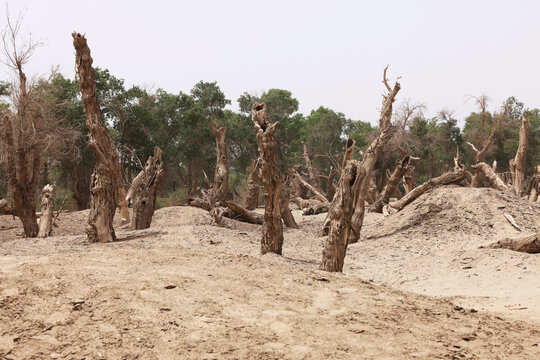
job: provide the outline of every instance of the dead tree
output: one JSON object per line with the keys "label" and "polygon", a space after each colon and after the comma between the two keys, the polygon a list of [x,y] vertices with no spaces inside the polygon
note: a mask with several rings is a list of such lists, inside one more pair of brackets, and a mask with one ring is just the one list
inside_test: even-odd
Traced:
{"label": "dead tree", "polygon": [[247,185],[247,194],[245,200],[245,208],[248,210],[253,210],[257,208],[258,204],[260,185],[260,173],[262,161],[258,157],[258,159],[252,161],[252,170],[248,178]]}
{"label": "dead tree", "polygon": [[302,176],[295,170],[291,168],[292,169],[289,169],[291,175],[302,185],[312,193],[315,198],[319,201],[323,202],[328,202],[325,196],[322,194],[310,184],[302,178]]}
{"label": "dead tree", "polygon": [[391,123],[392,110],[392,106],[396,96],[400,89],[400,85],[397,81],[392,89],[389,85],[386,76],[387,67],[384,71],[383,76],[383,83],[389,93],[383,95],[383,101],[379,123],[379,127],[380,131],[377,137],[370,145],[368,149],[364,152],[362,166],[365,172],[363,179],[362,188],[359,194],[359,198],[355,201],[356,207],[352,219],[352,229],[349,235],[349,243],[357,242],[359,238],[365,211],[365,194],[369,187],[371,173],[380,153],[392,137],[394,129]]}
{"label": "dead tree", "polygon": [[122,182],[122,176],[117,148],[108,134],[103,120],[96,93],[95,71],[92,65],[92,59],[86,39],[83,35],[73,32],[73,42],[76,52],[76,64],[80,82],[80,86],[86,119],[86,123],[89,130],[89,146],[92,150],[96,159],[96,164],[91,179],[91,187],[90,212],[86,231],[90,242],[110,242],[116,239],[113,227],[113,219],[116,207],[114,194],[116,189],[120,210],[122,224],[129,223],[129,211],[127,205],[126,196]]}
{"label": "dead tree", "polygon": [[228,183],[229,170],[225,138],[226,132],[226,128],[222,127],[218,129],[216,123],[214,123],[213,128],[216,144],[216,153],[217,151],[216,165],[214,177],[214,183],[207,196],[212,204],[218,201],[224,201],[228,199],[229,192]]}
{"label": "dead tree", "polygon": [[386,215],[402,210],[405,206],[409,204],[421,195],[427,191],[435,187],[445,185],[453,184],[457,184],[464,180],[467,172],[463,169],[461,169],[457,172],[449,172],[445,173],[438,177],[430,179],[422,184],[418,186],[397,201],[389,203],[388,205],[384,206],[383,211]]}
{"label": "dead tree", "polygon": [[304,141],[301,142],[303,149],[303,154],[306,165],[306,167],[308,171],[310,182],[313,186],[318,192],[321,192],[321,187],[318,174],[316,170],[313,166],[309,157],[309,156],[306,145],[305,145]]}
{"label": "dead tree", "polygon": [[530,128],[530,122],[529,117],[523,116],[522,119],[522,125],[520,129],[519,136],[519,145],[514,159],[509,160],[510,170],[512,175],[513,189],[517,196],[521,196],[523,191],[523,187],[525,179],[526,165],[525,161],[528,144]]}
{"label": "dead tree", "polygon": [[7,199],[0,199],[0,215],[9,215],[16,216],[16,211],[12,208],[9,205]]}
{"label": "dead tree", "polygon": [[472,168],[483,175],[489,183],[491,187],[501,191],[507,191],[511,189],[495,172],[492,167],[484,162],[481,162],[471,166]]}
{"label": "dead tree", "polygon": [[419,160],[419,158],[412,157],[408,155],[401,160],[396,161],[396,167],[393,172],[390,176],[388,181],[380,196],[370,208],[370,211],[382,213],[383,207],[389,203],[390,196],[395,192],[397,186],[401,179],[409,169],[409,167],[411,160]]}
{"label": "dead tree", "polygon": [[[258,149],[262,162],[262,169],[261,173],[264,185],[265,194],[265,206],[264,219],[262,228],[261,251],[261,255],[270,252],[282,255],[283,235],[281,200],[283,190],[283,176],[278,166],[277,159],[275,133],[280,122],[271,123],[264,103],[255,103],[252,108],[252,119],[257,137]],[[288,208],[283,210],[290,211]]]}
{"label": "dead tree", "polygon": [[154,156],[149,157],[143,170],[143,180],[137,188],[136,190],[137,198],[133,210],[133,216],[131,224],[131,229],[136,230],[146,229],[150,227],[155,208],[156,195],[159,184],[163,175],[162,152],[159,147],[155,147]]}
{"label": "dead tree", "polygon": [[335,168],[332,166],[330,169],[330,171],[328,176],[328,180],[327,189],[325,197],[326,197],[327,201],[331,202],[332,201],[335,194],[335,190],[334,180],[336,172]]}
{"label": "dead tree", "polygon": [[[495,141],[495,126],[491,132],[482,149],[478,150],[471,142],[467,142],[471,147],[476,154],[475,159],[476,164],[483,162],[485,156],[488,151]],[[471,182],[471,187],[479,187],[482,174],[482,172],[477,170],[474,175]]]}
{"label": "dead tree", "polygon": [[42,203],[39,225],[38,237],[42,237],[43,238],[51,235],[52,230],[53,226],[53,221],[54,201],[56,193],[56,184],[48,184],[42,189],[41,205]]}
{"label": "dead tree", "polygon": [[325,244],[322,256],[321,269],[326,271],[335,272],[341,272],[343,269],[344,260],[352,226],[351,220],[356,207],[356,201],[363,200],[360,192],[362,183],[366,174],[364,167],[358,161],[349,160],[343,170],[340,179],[336,195],[330,207],[328,215],[330,222],[328,237]]}
{"label": "dead tree", "polygon": [[540,232],[536,232],[538,233],[527,236],[515,239],[506,238],[490,245],[486,246],[486,248],[508,249],[521,252],[532,253],[536,254],[540,252]]}
{"label": "dead tree", "polygon": [[[225,208],[220,210],[220,215],[231,219],[254,224],[263,225],[263,215],[252,211],[250,211],[231,201],[223,201],[215,205],[223,207]],[[203,199],[199,198],[188,198],[188,205],[191,206],[201,208],[210,212],[215,209],[215,206],[211,204],[207,201]]]}
{"label": "dead tree", "polygon": [[530,179],[525,195],[527,195],[529,200],[533,202],[537,202],[540,192],[540,165],[535,166],[535,172],[531,179]]}

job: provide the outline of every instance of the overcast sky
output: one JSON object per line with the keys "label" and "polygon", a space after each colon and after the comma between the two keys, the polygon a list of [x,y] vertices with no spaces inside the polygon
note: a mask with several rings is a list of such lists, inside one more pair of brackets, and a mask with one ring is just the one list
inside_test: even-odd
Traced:
{"label": "overcast sky", "polygon": [[[452,109],[460,120],[475,109],[474,103],[467,100],[467,95],[487,94],[490,98],[489,109],[494,111],[508,96],[515,96],[528,107],[540,107],[540,1],[473,1],[407,1],[403,0],[369,1],[225,1],[211,0],[173,1],[128,1],[19,0],[7,2],[12,17],[24,12],[23,32],[45,41],[45,46],[38,50],[28,66],[28,72],[44,73],[54,64],[59,65],[63,75],[74,77],[74,52],[71,35],[74,30],[86,34],[96,66],[108,69],[127,83],[162,88],[170,92],[189,91],[197,81],[216,81],[236,109],[236,99],[245,91],[259,94],[270,88],[289,89],[300,102],[300,111],[306,114],[322,105],[344,113],[347,117],[377,123],[383,88],[381,81],[383,68],[389,63],[389,79],[401,76],[402,89],[397,100],[406,98],[423,103],[428,107],[426,114],[433,117],[442,108]],[[5,26],[5,17],[1,16],[0,25]]]}

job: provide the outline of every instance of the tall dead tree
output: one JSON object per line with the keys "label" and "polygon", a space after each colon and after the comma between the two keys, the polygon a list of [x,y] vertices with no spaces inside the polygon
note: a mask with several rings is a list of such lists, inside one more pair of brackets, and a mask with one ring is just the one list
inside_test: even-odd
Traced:
{"label": "tall dead tree", "polygon": [[277,159],[275,135],[279,122],[272,123],[269,118],[265,103],[255,103],[252,108],[252,120],[254,124],[262,166],[261,176],[264,184],[265,198],[265,207],[264,218],[262,227],[261,254],[271,252],[282,255],[283,236],[282,211],[290,211],[288,208],[282,210],[283,176],[278,166]]}
{"label": "tall dead tree", "polygon": [[216,123],[214,123],[213,128],[216,144],[216,153],[217,151],[216,165],[214,177],[214,183],[207,196],[211,203],[228,200],[229,191],[228,184],[229,170],[226,146],[225,138],[226,132],[226,128],[222,127],[218,129]]}
{"label": "tall dead tree", "polygon": [[519,134],[519,145],[516,153],[515,158],[510,160],[510,171],[512,175],[513,188],[516,195],[521,196],[523,191],[523,187],[525,180],[526,165],[525,161],[529,138],[530,126],[530,122],[529,117],[523,116],[522,119],[522,123]]}
{"label": "tall dead tree", "polygon": [[119,156],[117,148],[108,134],[103,120],[96,93],[95,71],[92,65],[92,59],[86,39],[83,35],[73,32],[73,42],[76,52],[76,64],[80,82],[80,86],[86,119],[86,123],[89,130],[89,146],[92,150],[96,159],[96,164],[91,179],[91,187],[90,212],[86,231],[90,242],[109,242],[115,240],[115,233],[113,227],[113,219],[116,207],[115,200],[115,189],[117,194],[122,224],[129,223],[129,214],[119,161]]}
{"label": "tall dead tree", "polygon": [[301,142],[303,149],[303,154],[306,165],[306,167],[308,171],[310,182],[315,189],[319,192],[321,192],[321,187],[318,174],[311,161],[308,152],[307,147],[304,142],[304,141]]}
{"label": "tall dead tree", "polygon": [[259,158],[252,161],[252,170],[248,178],[247,185],[247,194],[245,200],[245,208],[248,210],[253,210],[257,208],[258,204],[260,185],[260,174],[262,162]]}
{"label": "tall dead tree", "polygon": [[400,89],[400,84],[397,80],[393,88],[389,86],[386,76],[388,66],[384,71],[383,76],[383,83],[389,93],[383,95],[383,100],[379,122],[379,133],[376,139],[370,145],[364,153],[363,157],[362,166],[366,174],[362,181],[362,187],[357,200],[356,198],[356,207],[351,221],[352,225],[351,231],[349,235],[349,243],[357,242],[359,238],[365,212],[365,194],[368,190],[372,170],[380,154],[393,135],[393,127],[391,123],[392,107],[396,96]]}
{"label": "tall dead tree", "polygon": [[158,187],[163,175],[162,152],[160,148],[156,147],[154,151],[154,156],[149,157],[142,172],[143,174],[142,180],[136,189],[136,194],[137,198],[134,205],[131,227],[134,230],[146,229],[150,227],[155,208],[156,195]]}
{"label": "tall dead tree", "polygon": [[490,165],[483,162],[481,162],[471,166],[477,173],[481,173],[489,183],[489,186],[501,191],[506,191],[510,190],[509,186],[503,181]]}
{"label": "tall dead tree", "polygon": [[39,225],[38,237],[46,237],[51,235],[53,225],[53,221],[54,201],[56,193],[56,184],[48,184],[42,189],[41,205],[42,203]]}
{"label": "tall dead tree", "polygon": [[329,226],[328,236],[323,250],[321,266],[322,270],[333,272],[341,272],[343,268],[344,260],[352,226],[351,220],[356,207],[356,201],[360,200],[363,201],[362,196],[360,196],[361,186],[366,173],[364,168],[358,161],[352,160],[348,160],[342,171],[337,192],[329,209],[328,218],[330,223]]}
{"label": "tall dead tree", "polygon": [[[485,142],[483,148],[479,151],[471,142],[467,142],[471,147],[476,154],[475,158],[476,164],[483,162],[485,156],[495,141],[495,127],[493,127],[489,137]],[[479,187],[481,179],[482,173],[483,172],[476,170],[471,182],[471,187]]]}

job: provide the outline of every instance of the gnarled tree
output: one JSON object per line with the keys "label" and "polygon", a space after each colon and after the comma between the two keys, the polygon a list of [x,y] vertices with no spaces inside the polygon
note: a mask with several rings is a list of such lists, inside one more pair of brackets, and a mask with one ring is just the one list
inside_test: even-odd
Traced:
{"label": "gnarled tree", "polygon": [[524,116],[522,118],[522,123],[519,134],[519,145],[514,158],[509,161],[510,169],[512,176],[513,188],[516,195],[521,196],[523,191],[523,187],[525,180],[526,165],[525,161],[528,145],[529,139],[530,125],[530,121],[528,117]]}
{"label": "gnarled tree", "polygon": [[86,39],[83,35],[73,32],[73,42],[76,52],[76,64],[80,82],[80,86],[86,119],[86,123],[89,130],[89,146],[92,150],[96,159],[96,164],[91,179],[91,188],[90,211],[87,228],[88,239],[92,242],[109,242],[115,240],[115,233],[113,227],[113,219],[116,207],[114,194],[116,189],[120,210],[122,224],[129,223],[129,214],[119,161],[119,153],[114,143],[108,134],[103,120],[96,93],[95,71],[92,65],[92,59]]}
{"label": "gnarled tree", "polygon": [[137,198],[134,205],[132,222],[131,223],[131,228],[137,230],[146,229],[150,227],[155,208],[156,195],[159,184],[163,175],[163,168],[161,156],[163,151],[157,146],[154,151],[154,156],[149,157],[142,172],[143,172],[142,180],[136,189]]}

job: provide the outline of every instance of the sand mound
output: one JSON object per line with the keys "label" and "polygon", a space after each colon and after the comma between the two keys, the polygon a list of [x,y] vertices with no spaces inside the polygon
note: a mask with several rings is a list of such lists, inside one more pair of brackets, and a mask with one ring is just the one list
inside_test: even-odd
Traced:
{"label": "sand mound", "polygon": [[452,233],[484,236],[490,237],[494,236],[498,238],[515,235],[515,230],[505,216],[505,214],[512,215],[524,234],[540,230],[540,206],[518,197],[513,194],[485,188],[439,187],[424,194],[407,206],[403,210],[366,226],[362,232],[365,239],[377,238],[391,235],[401,232],[405,234],[433,234]]}

